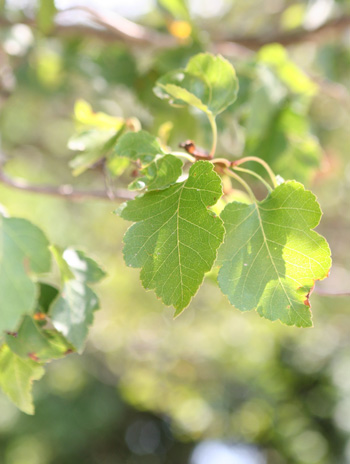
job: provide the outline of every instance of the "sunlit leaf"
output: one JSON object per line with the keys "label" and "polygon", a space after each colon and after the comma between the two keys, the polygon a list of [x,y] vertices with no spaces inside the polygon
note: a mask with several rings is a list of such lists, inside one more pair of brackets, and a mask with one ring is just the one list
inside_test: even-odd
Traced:
{"label": "sunlit leaf", "polygon": [[321,211],[314,195],[297,182],[291,181],[280,185],[264,200],[250,205],[234,202],[227,205],[221,215],[226,229],[225,241],[219,251],[219,263],[221,267],[218,279],[221,290],[227,295],[231,303],[242,311],[257,310],[261,316],[274,321],[278,319],[288,325],[307,327],[312,326],[309,299],[309,294],[316,280],[321,280],[327,276],[331,265],[330,252],[327,241],[313,230],[318,224],[321,217]]}
{"label": "sunlit leaf", "polygon": [[108,131],[109,130],[117,131],[121,129],[124,123],[124,119],[119,117],[112,116],[102,112],[94,112],[90,104],[84,100],[80,99],[76,101],[74,109],[75,120],[87,129],[90,128],[99,129]]}
{"label": "sunlit leaf", "polygon": [[78,352],[82,351],[88,332],[88,327],[93,323],[93,314],[99,307],[99,302],[96,295],[85,283],[75,280],[69,280],[65,282],[61,296],[55,301],[50,310],[50,314],[51,320],[55,328],[65,336],[74,346]]}
{"label": "sunlit leaf", "polygon": [[0,387],[9,398],[16,404],[19,409],[28,414],[34,414],[34,409],[31,392],[32,390],[32,382],[35,380],[39,380],[44,374],[44,370],[42,366],[29,358],[28,359],[24,359],[18,356],[10,350],[8,346],[4,345],[0,348]]}
{"label": "sunlit leaf", "polygon": [[89,283],[99,282],[103,278],[107,275],[93,259],[89,257],[82,251],[68,248],[63,253],[63,258],[66,262],[73,273],[76,279],[82,282]]}
{"label": "sunlit leaf", "polygon": [[238,82],[234,68],[229,62],[219,55],[215,56],[208,53],[201,53],[190,59],[185,69],[178,70],[169,72],[159,79],[154,90],[157,96],[163,99],[167,99],[171,104],[175,105],[188,104],[214,116],[220,113],[224,110],[236,100],[238,89]]}
{"label": "sunlit leaf", "polygon": [[90,288],[87,283],[99,282],[105,275],[104,271],[99,267],[95,261],[87,257],[83,252],[72,249],[68,249],[63,252],[57,248],[52,247],[55,258],[58,263],[64,283],[63,289],[61,295],[53,303],[49,311],[49,315],[54,326],[61,333],[73,344],[77,351],[81,352],[83,348],[88,332],[89,327],[93,321],[93,314],[99,307],[99,301],[97,296]]}
{"label": "sunlit leaf", "polygon": [[145,131],[140,131],[138,132],[129,132],[121,136],[115,146],[114,152],[119,157],[128,158],[135,161],[139,159],[147,164],[152,161],[157,154],[165,154],[156,137]]}
{"label": "sunlit leaf", "polygon": [[129,186],[129,189],[134,190],[138,190],[147,187],[148,190],[152,190],[163,189],[175,183],[182,173],[182,166],[183,164],[181,160],[174,156],[169,154],[170,155],[158,156],[149,164],[140,171],[144,176],[137,179]]}
{"label": "sunlit leaf", "polygon": [[118,212],[124,219],[137,222],[127,230],[124,240],[125,244],[124,251],[125,262],[130,266],[141,268],[141,279],[145,289],[153,289],[166,305],[173,305],[178,315],[189,303],[203,281],[204,274],[210,270],[216,257],[216,251],[223,239],[224,229],[221,220],[208,211],[207,207],[215,204],[222,195],[220,179],[213,170],[213,164],[205,161],[199,161],[192,166],[187,180],[161,191],[152,191],[141,197],[127,203],[124,208],[120,208]]}

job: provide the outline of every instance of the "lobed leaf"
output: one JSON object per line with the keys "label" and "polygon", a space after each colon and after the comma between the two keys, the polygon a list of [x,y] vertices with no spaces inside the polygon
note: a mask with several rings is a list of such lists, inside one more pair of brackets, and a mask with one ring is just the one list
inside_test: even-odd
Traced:
{"label": "lobed leaf", "polygon": [[212,163],[205,161],[198,161],[192,165],[187,180],[160,191],[151,191],[136,199],[129,202],[117,211],[124,219],[137,222],[127,230],[124,240],[124,255],[126,263],[130,266],[141,268],[141,279],[145,289],[153,289],[166,305],[174,305],[177,315],[187,306],[200,287],[205,273],[211,269],[215,260],[218,247],[223,242],[224,230],[221,219],[212,214],[207,208],[215,204],[222,195],[221,181],[218,175],[214,172]]}
{"label": "lobed leaf", "polygon": [[140,172],[145,175],[137,179],[129,186],[129,189],[134,190],[142,189],[146,187],[149,190],[154,190],[163,189],[175,183],[182,173],[182,168],[183,164],[181,160],[171,154],[162,156],[158,156],[144,168]]}
{"label": "lobed leaf", "polygon": [[187,68],[169,72],[161,77],[157,82],[154,91],[159,98],[166,99],[175,106],[186,104],[193,106],[205,112],[215,116],[223,111],[236,100],[238,91],[238,80],[234,69],[232,65],[220,55],[216,56],[206,53],[200,53],[191,58],[186,67]]}
{"label": "lobed leaf", "polygon": [[121,136],[115,146],[114,152],[117,156],[131,159],[135,161],[139,159],[147,163],[153,161],[154,157],[159,154],[165,154],[156,137],[145,131],[142,130],[138,132],[129,132]]}
{"label": "lobed leaf", "polygon": [[280,185],[264,200],[250,205],[234,202],[227,205],[221,214],[226,230],[225,240],[219,252],[219,263],[221,267],[218,278],[220,288],[234,306],[243,311],[256,309],[260,315],[273,321],[278,319],[288,325],[295,325],[301,327],[308,327],[312,325],[310,309],[309,296],[316,280],[321,280],[327,276],[331,265],[330,251],[326,240],[312,229],[318,225],[322,213],[314,195],[297,182],[289,181]]}
{"label": "lobed leaf", "polygon": [[163,189],[175,183],[182,173],[183,162],[173,155],[165,153],[157,138],[145,131],[131,132],[125,134],[120,138],[115,147],[115,154],[122,159],[128,158],[134,161],[140,160],[144,167],[140,171],[143,177],[138,178],[129,185],[129,190],[139,190],[147,187],[148,190],[152,190]]}

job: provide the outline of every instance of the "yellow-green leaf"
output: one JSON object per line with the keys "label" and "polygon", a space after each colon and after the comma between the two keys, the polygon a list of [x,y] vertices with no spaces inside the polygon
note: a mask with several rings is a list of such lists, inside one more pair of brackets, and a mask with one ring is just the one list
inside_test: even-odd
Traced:
{"label": "yellow-green leaf", "polygon": [[314,195],[294,180],[279,185],[265,200],[250,205],[234,202],[227,205],[221,214],[226,230],[226,237],[219,253],[219,263],[221,267],[218,278],[220,288],[234,306],[243,311],[256,309],[261,316],[274,321],[278,319],[288,325],[295,325],[301,327],[308,327],[312,325],[310,309],[309,296],[316,280],[321,280],[327,276],[331,265],[330,251],[326,240],[312,229],[318,225],[322,213]]}

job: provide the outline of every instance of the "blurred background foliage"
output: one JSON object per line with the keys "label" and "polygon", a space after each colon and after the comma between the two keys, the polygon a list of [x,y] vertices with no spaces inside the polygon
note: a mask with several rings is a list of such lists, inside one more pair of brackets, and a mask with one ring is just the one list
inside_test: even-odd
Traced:
{"label": "blurred background foliage", "polygon": [[[311,300],[315,328],[301,330],[262,320],[256,313],[242,314],[230,306],[209,277],[190,307],[174,321],[171,309],[163,307],[151,293],[145,293],[139,282],[138,271],[125,267],[122,257],[122,237],[128,225],[113,215],[114,202],[89,199],[73,202],[63,198],[18,191],[0,182],[0,202],[12,216],[25,217],[40,226],[54,244],[81,247],[103,264],[108,276],[96,289],[102,301],[83,356],[72,355],[48,366],[46,378],[35,386],[36,414],[33,418],[20,413],[6,398],[0,395],[0,462],[6,464],[120,464],[237,464],[315,464],[350,463],[350,298],[331,293],[347,293],[350,288],[350,133],[350,2],[346,0],[193,0],[85,1],[84,8],[71,9],[79,3],[72,0],[1,0],[0,5],[0,106],[1,162],[6,175],[36,184],[57,185],[71,184],[80,189],[104,188],[103,172],[97,167],[73,179],[68,163],[74,155],[65,147],[75,128],[73,109],[77,99],[85,99],[97,110],[122,118],[138,118],[142,126],[174,147],[188,138],[206,148],[210,146],[210,132],[206,117],[187,109],[176,109],[157,99],[151,90],[157,78],[165,72],[185,65],[191,55],[204,50],[221,53],[235,65],[241,85],[237,102],[218,118],[219,134],[218,154],[232,159],[251,154],[265,158],[279,175],[301,181],[317,194],[325,215],[318,229],[330,241],[334,264],[329,280],[317,286]],[[123,177],[111,186],[116,189],[131,180]]]}

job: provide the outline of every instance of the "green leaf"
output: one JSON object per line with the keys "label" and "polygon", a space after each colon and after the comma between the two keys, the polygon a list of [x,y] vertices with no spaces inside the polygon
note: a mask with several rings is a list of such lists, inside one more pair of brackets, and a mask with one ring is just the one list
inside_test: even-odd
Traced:
{"label": "green leaf", "polygon": [[223,111],[236,100],[238,91],[238,82],[235,71],[232,65],[220,55],[216,56],[206,53],[200,53],[191,58],[185,69],[178,70],[167,73],[157,81],[154,91],[158,97],[169,100],[170,103],[174,105],[188,104],[215,116]]}
{"label": "green leaf", "polygon": [[128,158],[135,161],[139,159],[146,163],[153,161],[154,157],[159,154],[165,154],[156,137],[143,130],[138,132],[128,132],[120,137],[115,147],[114,151],[117,156]]}
{"label": "green leaf", "polygon": [[49,243],[41,230],[25,219],[0,217],[0,291],[1,297],[0,308],[0,333],[3,331],[15,331],[20,321],[22,315],[27,314],[33,311],[35,304],[37,290],[36,285],[28,274],[31,270],[35,273],[42,273],[50,271],[51,259],[48,247]]}
{"label": "green leaf", "polygon": [[99,303],[98,298],[94,292],[84,283],[76,280],[69,280],[65,282],[62,294],[54,303],[51,308],[50,313],[51,320],[55,328],[65,336],[74,346],[78,352],[82,352],[88,332],[88,326],[92,324],[94,311],[99,308]]}
{"label": "green leaf", "polygon": [[75,278],[75,276],[69,266],[67,262],[63,257],[63,250],[56,246],[52,245],[51,244],[50,249],[50,250],[54,258],[57,263],[59,270],[60,271],[62,280],[65,281],[70,280]]}
{"label": "green leaf", "polygon": [[57,248],[51,247],[60,269],[64,283],[63,289],[59,298],[55,300],[49,311],[51,320],[55,328],[65,336],[74,346],[80,353],[83,349],[84,344],[88,331],[88,327],[93,323],[93,314],[95,310],[99,309],[99,301],[97,296],[87,285],[87,283],[99,282],[105,275],[104,271],[99,267],[95,261],[87,257],[84,252],[71,249],[68,249],[63,252]]}
{"label": "green leaf", "polygon": [[6,342],[10,349],[20,357],[33,359],[38,362],[47,362],[53,359],[57,359],[63,357],[69,352],[73,351],[73,348],[62,335],[54,330],[43,329],[29,316],[25,316],[21,324],[17,334],[6,334]]}
{"label": "green leaf", "polygon": [[135,180],[129,187],[129,189],[134,190],[142,189],[146,187],[149,190],[163,189],[175,183],[182,173],[182,168],[183,164],[181,160],[172,155],[169,154],[164,156],[157,156],[151,163],[141,170],[141,173],[145,176]]}
{"label": "green leaf", "polygon": [[318,225],[322,214],[315,196],[296,181],[289,181],[280,185],[265,200],[250,205],[234,202],[227,205],[221,215],[226,229],[226,239],[219,252],[219,263],[221,267],[218,278],[220,288],[234,306],[243,311],[256,309],[260,315],[273,321],[278,319],[288,325],[295,325],[301,327],[308,327],[312,325],[309,301],[309,294],[316,280],[321,280],[327,276],[331,265],[330,251],[326,240],[312,229]]}
{"label": "green leaf", "polygon": [[28,414],[34,414],[34,409],[31,392],[32,388],[32,382],[35,380],[39,380],[44,374],[44,370],[41,365],[30,359],[23,359],[11,351],[8,346],[4,345],[0,350],[0,387],[9,398],[16,404],[19,409]]}
{"label": "green leaf", "polygon": [[70,269],[73,273],[76,279],[82,282],[89,283],[95,283],[99,281],[107,275],[101,268],[94,260],[90,258],[82,251],[68,248],[63,253],[63,258],[68,265]]}
{"label": "green leaf", "polygon": [[186,104],[194,107],[206,113],[210,112],[207,104],[210,94],[209,89],[204,80],[199,77],[191,75],[184,70],[180,70],[176,71],[172,71],[166,74],[157,81],[154,91],[159,98],[168,100],[171,105],[180,107]]}
{"label": "green leaf", "polygon": [[163,191],[152,191],[128,203],[124,208],[120,208],[118,212],[124,219],[138,222],[129,228],[124,239],[124,255],[126,263],[130,266],[141,268],[141,279],[145,289],[153,289],[166,305],[173,305],[176,309],[176,315],[180,313],[189,303],[198,290],[203,280],[205,273],[211,269],[216,257],[217,250],[223,239],[224,231],[221,219],[212,214],[207,207],[215,204],[222,195],[221,180],[213,170],[212,163],[205,161],[199,161],[191,166],[188,179],[184,182],[172,186]]}

